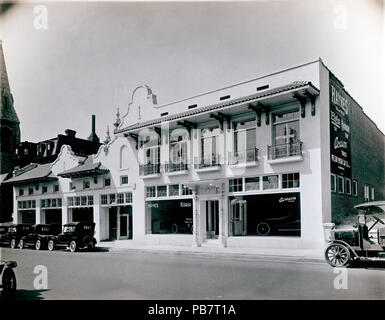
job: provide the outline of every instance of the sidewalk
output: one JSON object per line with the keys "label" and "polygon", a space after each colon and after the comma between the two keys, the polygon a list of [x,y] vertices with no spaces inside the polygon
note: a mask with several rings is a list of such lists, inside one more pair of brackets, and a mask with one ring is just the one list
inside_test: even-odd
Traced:
{"label": "sidewalk", "polygon": [[136,243],[129,241],[119,240],[117,241],[103,241],[98,244],[99,247],[106,248],[111,252],[134,252],[139,253],[162,254],[187,255],[191,255],[211,257],[224,257],[265,260],[297,261],[310,262],[325,262],[323,249],[318,249],[314,250],[308,249],[282,249],[260,248],[226,248],[214,246],[202,246],[200,247],[161,245],[162,244],[150,245]]}

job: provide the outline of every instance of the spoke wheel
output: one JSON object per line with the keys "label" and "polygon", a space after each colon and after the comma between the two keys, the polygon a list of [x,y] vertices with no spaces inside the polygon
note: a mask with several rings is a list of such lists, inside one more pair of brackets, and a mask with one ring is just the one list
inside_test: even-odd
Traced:
{"label": "spoke wheel", "polygon": [[325,258],[326,260],[331,266],[336,267],[343,267],[348,265],[350,261],[350,256],[349,249],[345,246],[341,244],[332,244],[327,247],[327,248],[325,252]]}
{"label": "spoke wheel", "polygon": [[13,250],[16,246],[16,239],[12,239],[10,243],[10,246]]}
{"label": "spoke wheel", "polygon": [[74,240],[70,242],[69,247],[70,251],[73,252],[77,251],[77,245],[76,240],[75,242]]}
{"label": "spoke wheel", "polygon": [[37,240],[35,244],[35,248],[36,250],[40,250],[41,248],[41,241],[39,240]]}
{"label": "spoke wheel", "polygon": [[49,240],[48,245],[48,249],[49,251],[53,251],[54,249],[54,241],[53,240]]}
{"label": "spoke wheel", "polygon": [[19,244],[18,245],[19,249],[23,249],[24,247],[24,243],[22,239],[20,241],[19,239]]}
{"label": "spoke wheel", "polygon": [[257,225],[257,231],[258,235],[263,236],[267,236],[270,232],[270,228],[269,224],[265,222],[262,222]]}

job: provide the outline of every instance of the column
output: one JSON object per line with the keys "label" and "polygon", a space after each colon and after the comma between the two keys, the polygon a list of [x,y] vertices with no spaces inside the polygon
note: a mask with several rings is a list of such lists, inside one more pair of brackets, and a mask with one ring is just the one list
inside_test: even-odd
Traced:
{"label": "column", "polygon": [[200,237],[200,217],[199,202],[198,187],[194,187],[193,192],[193,230],[193,246],[195,247],[199,247],[201,246]]}
{"label": "column", "polygon": [[227,206],[225,194],[225,185],[226,184],[222,183],[219,188],[220,188],[220,192],[219,211],[219,242],[222,247],[226,247],[227,245],[227,231],[226,233],[227,227],[226,229],[227,221]]}
{"label": "column", "polygon": [[13,219],[13,223],[18,224],[20,222],[18,208],[17,195],[16,197],[17,191],[17,187],[16,189],[14,185],[13,187],[13,215],[12,213]]}
{"label": "column", "polygon": [[42,220],[42,211],[40,207],[40,201],[38,200],[36,201],[35,214],[35,220],[36,224],[38,224],[45,223],[45,219],[43,218]]}
{"label": "column", "polygon": [[118,209],[116,209],[117,223],[117,240],[121,239],[120,238],[120,211],[121,207],[119,206],[115,207]]}
{"label": "column", "polygon": [[100,230],[100,207],[97,203],[96,205],[93,205],[93,214],[95,225],[95,239],[98,241],[96,242],[100,242],[101,237]]}
{"label": "column", "polygon": [[[69,216],[69,210],[70,210],[72,209],[68,209],[68,207],[64,205],[62,205],[62,225],[63,227],[65,223],[66,224],[70,221]],[[71,219],[72,221],[72,216]]]}

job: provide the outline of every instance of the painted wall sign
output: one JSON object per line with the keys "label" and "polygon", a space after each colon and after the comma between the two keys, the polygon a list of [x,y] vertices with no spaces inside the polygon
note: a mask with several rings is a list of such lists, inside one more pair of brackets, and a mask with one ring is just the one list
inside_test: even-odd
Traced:
{"label": "painted wall sign", "polygon": [[331,169],[334,174],[351,178],[351,157],[350,134],[351,136],[350,127],[350,113],[348,97],[343,88],[335,78],[331,74],[330,76],[330,138]]}

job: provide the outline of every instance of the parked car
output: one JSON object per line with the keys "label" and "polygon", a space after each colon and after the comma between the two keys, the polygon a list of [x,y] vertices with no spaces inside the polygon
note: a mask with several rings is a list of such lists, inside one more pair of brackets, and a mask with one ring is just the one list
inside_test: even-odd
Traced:
{"label": "parked car", "polygon": [[[385,261],[385,224],[383,220],[378,217],[376,213],[384,215],[385,209],[385,201],[376,201],[374,202],[368,202],[354,206],[354,208],[359,211],[357,216],[358,220],[357,224],[353,225],[352,227],[336,229],[331,231],[331,239],[325,251],[325,259],[332,267],[340,267],[347,266],[355,261]],[[380,227],[377,228],[377,240],[369,236],[376,225]],[[371,223],[370,227],[367,226]]]}
{"label": "parked car", "polygon": [[61,231],[60,224],[37,224],[32,226],[29,233],[21,237],[17,246],[21,249],[25,247],[34,246],[35,249],[38,250],[45,248],[47,248],[48,242],[52,236],[60,234]]}
{"label": "parked car", "polygon": [[2,296],[8,297],[11,293],[12,295],[16,290],[16,277],[13,268],[16,268],[17,264],[15,261],[12,261],[0,260],[0,287],[2,290]]}
{"label": "parked car", "polygon": [[60,235],[51,236],[48,241],[48,250],[52,251],[58,247],[67,247],[72,252],[78,251],[79,249],[83,249],[87,248],[90,249],[94,249],[97,242],[94,236],[95,223],[91,222],[74,222],[63,225],[63,231]]}
{"label": "parked car", "polygon": [[295,218],[291,215],[286,215],[288,216],[267,218],[257,223],[256,231],[259,236],[267,236],[273,234],[284,232],[285,233],[292,232],[300,232],[300,218]]}
{"label": "parked car", "polygon": [[0,244],[3,244],[3,242],[8,242],[6,241],[7,237],[8,231],[8,226],[0,226]]}
{"label": "parked car", "polygon": [[13,224],[9,226],[8,225],[7,232],[1,235],[0,240],[0,244],[9,246],[12,248],[16,248],[17,244],[18,244],[21,237],[29,233],[31,229],[32,225],[28,224]]}

